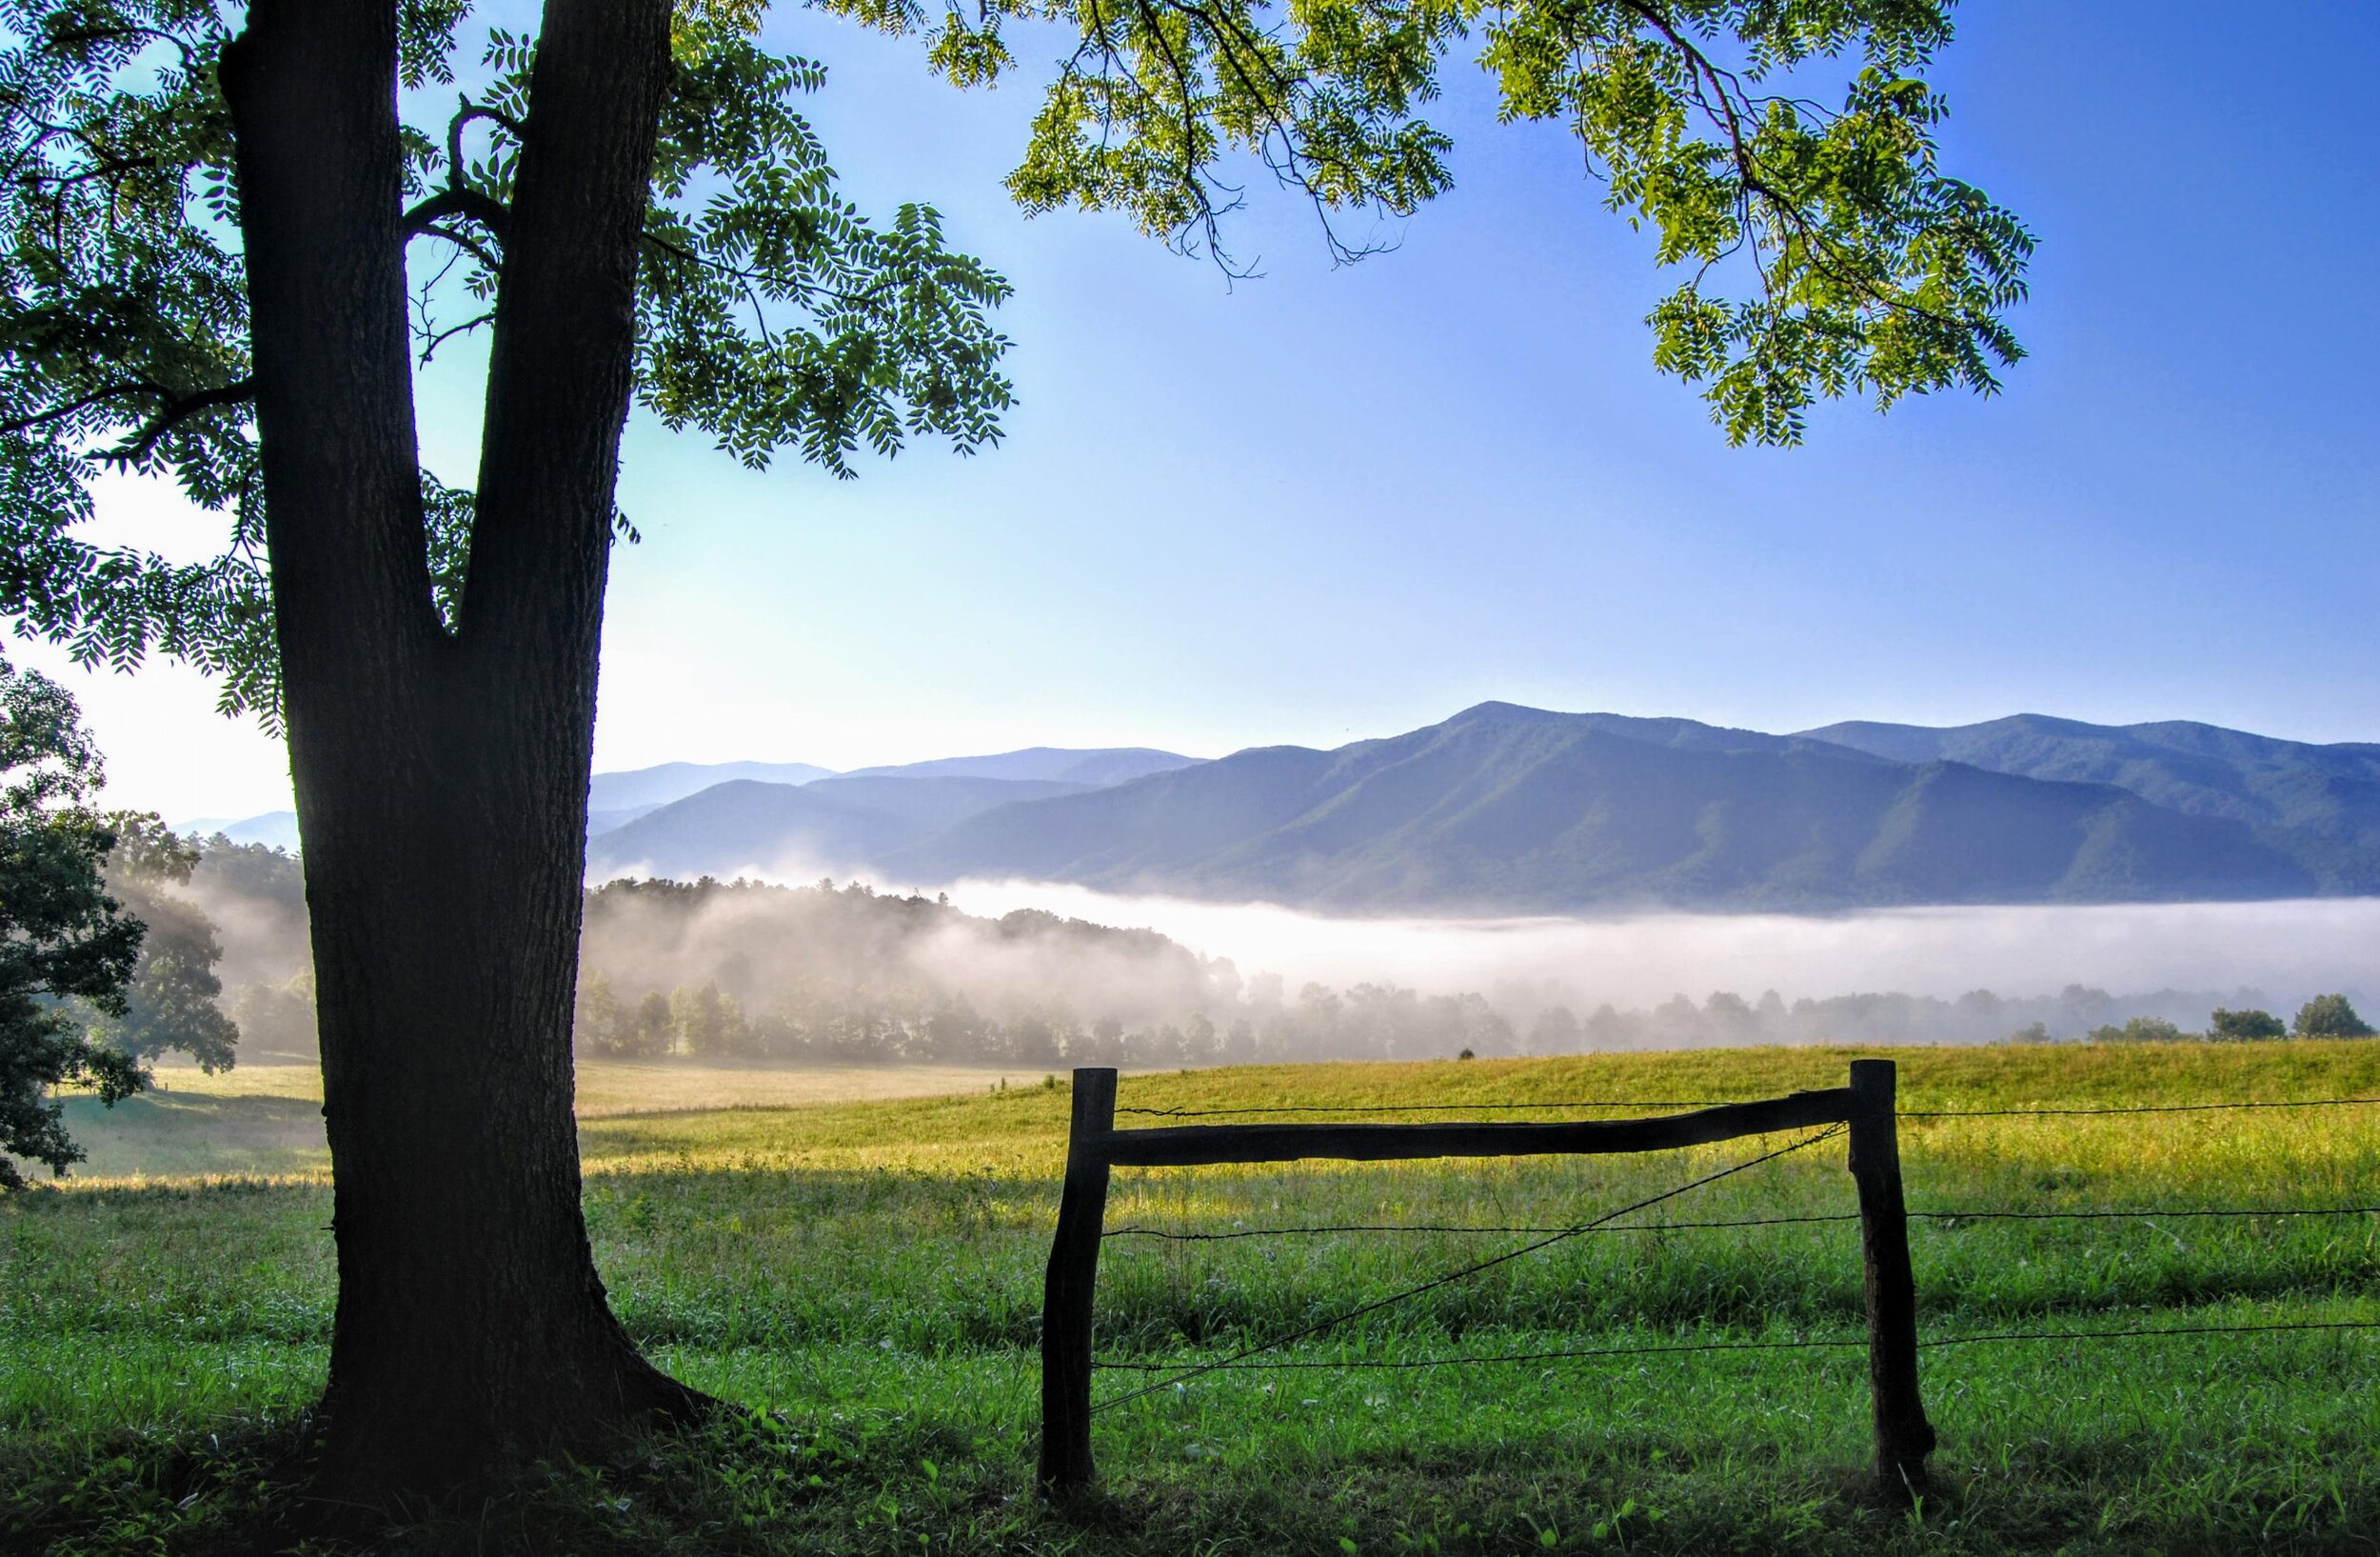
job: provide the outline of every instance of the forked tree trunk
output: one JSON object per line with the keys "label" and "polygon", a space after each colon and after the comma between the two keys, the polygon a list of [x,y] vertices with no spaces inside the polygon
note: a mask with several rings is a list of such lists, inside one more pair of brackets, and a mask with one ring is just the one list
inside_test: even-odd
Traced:
{"label": "forked tree trunk", "polygon": [[236,133],[275,605],[318,985],[340,1287],[320,1440],[323,1481],[346,1495],[441,1492],[533,1452],[598,1449],[636,1420],[689,1410],[700,1399],[643,1361],[610,1311],[584,1231],[569,1048],[599,637],[620,429],[628,401],[636,248],[667,58],[668,0],[552,0],[543,32],[492,342],[479,510],[461,632],[443,629],[428,589],[411,395],[395,91],[395,6],[388,0],[258,0],[223,66]]}

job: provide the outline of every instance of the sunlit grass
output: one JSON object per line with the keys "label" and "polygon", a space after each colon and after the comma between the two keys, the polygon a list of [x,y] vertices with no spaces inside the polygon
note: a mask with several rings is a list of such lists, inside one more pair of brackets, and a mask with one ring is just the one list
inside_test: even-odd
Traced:
{"label": "sunlit grass", "polygon": [[[1868,1449],[1859,1348],[1685,1353],[1403,1370],[1347,1367],[1213,1373],[1101,1414],[1102,1501],[1059,1516],[1030,1502],[1040,1295],[1069,1099],[1036,1077],[966,1077],[963,1095],[754,1107],[747,1074],[685,1068],[665,1078],[680,1112],[584,1113],[589,1236],[624,1323],[674,1371],[728,1399],[786,1413],[801,1473],[766,1516],[775,1550],[1227,1551],[1524,1550],[1630,1550],[2365,1551],[2380,1523],[2380,1331],[1953,1346],[1924,1353],[1943,1490],[1918,1527],[1864,1512],[1852,1494]],[[139,1431],[171,1438],[299,1407],[321,1385],[333,1295],[327,1187],[319,1177],[248,1179],[223,1138],[192,1177],[159,1165],[208,1140],[191,1121],[129,1115],[119,1162],[150,1152],[147,1180],[85,1177],[0,1206],[0,1436],[48,1465]],[[1590,1233],[1292,1347],[1281,1360],[1343,1364],[1722,1341],[1857,1339],[1863,1323],[1854,1222]],[[2380,1216],[1913,1223],[1924,1335],[2380,1319]],[[1909,1201],[1916,1209],[2308,1208],[2380,1203],[2380,1107],[1902,1123]],[[1785,1136],[1637,1157],[1136,1171],[1117,1173],[1108,1225],[1199,1231],[1342,1222],[1568,1228],[1799,1137]],[[1179,1244],[1119,1236],[1103,1250],[1099,1350],[1114,1362],[1162,1363],[1218,1356],[1528,1241],[1520,1236],[1438,1232]],[[1792,1049],[1389,1066],[1279,1068],[1125,1077],[1127,1108],[1424,1103],[1455,1116],[1487,1102],[1738,1098],[1841,1083],[1851,1052]],[[2380,1044],[1898,1049],[1904,1108],[2000,1108],[2380,1096]],[[1650,1208],[1636,1223],[1839,1215],[1854,1206],[1838,1138]],[[286,1093],[177,1088],[264,1140],[288,1120]],[[1163,1375],[1102,1372],[1101,1399]]]}

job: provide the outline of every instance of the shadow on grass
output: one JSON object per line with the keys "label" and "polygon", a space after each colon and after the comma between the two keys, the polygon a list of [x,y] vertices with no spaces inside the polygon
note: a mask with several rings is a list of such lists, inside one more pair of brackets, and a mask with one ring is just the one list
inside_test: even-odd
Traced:
{"label": "shadow on grass", "polygon": [[1540,1454],[1348,1456],[1319,1471],[1126,1476],[1050,1503],[1032,1494],[1030,1444],[991,1440],[915,1416],[824,1427],[739,1409],[681,1436],[639,1438],[599,1463],[537,1464],[444,1502],[380,1508],[327,1507],[305,1498],[305,1418],[228,1421],[213,1431],[136,1435],[33,1453],[0,1447],[0,1544],[12,1550],[210,1557],[232,1553],[581,1554],[585,1557],[922,1553],[1164,1557],[1285,1553],[1315,1557],[1398,1553],[1509,1557],[1524,1552],[1737,1553],[1750,1557],[1995,1557],[2285,1551],[2315,1557],[2364,1550],[2380,1509],[2366,1480],[2311,1518],[2275,1485],[2226,1500],[2156,1497],[2158,1471],[2116,1450],[2100,1463],[2014,1476],[1947,1465],[1933,1495],[1914,1513],[1880,1506],[1853,1467],[1717,1455],[1662,1460],[1623,1453],[1555,1462]]}
{"label": "shadow on grass", "polygon": [[155,1090],[144,1092],[107,1108],[89,1095],[64,1099],[68,1132],[87,1151],[86,1161],[71,1169],[76,1176],[93,1178],[171,1177],[236,1174],[266,1176],[327,1171],[329,1161],[320,1103],[307,1098],[273,1096],[222,1096],[203,1093]]}

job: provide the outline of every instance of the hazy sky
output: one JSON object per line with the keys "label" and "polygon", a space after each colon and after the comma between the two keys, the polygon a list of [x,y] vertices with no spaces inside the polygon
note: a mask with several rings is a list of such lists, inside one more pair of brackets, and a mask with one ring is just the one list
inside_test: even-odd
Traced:
{"label": "hazy sky", "polygon": [[[1824,410],[1800,451],[1728,450],[1692,390],[1653,373],[1642,315],[1666,288],[1639,237],[1599,209],[1572,142],[1551,129],[1499,129],[1466,70],[1437,118],[1458,135],[1457,191],[1393,232],[1398,250],[1334,271],[1301,207],[1257,189],[1232,237],[1267,273],[1237,288],[1106,216],[1018,217],[999,189],[1037,96],[1027,82],[964,95],[926,77],[913,49],[793,10],[780,36],[833,68],[814,111],[852,194],[871,210],[921,197],[1020,289],[1003,318],[1021,400],[1002,448],[972,462],[922,449],[843,484],[790,465],[762,475],[638,418],[628,437],[623,501],[646,536],[615,569],[598,741],[599,767],[758,757],[845,767],[1038,744],[1149,744],[1201,754],[1280,741],[1321,746],[1413,728],[1486,698],[1788,729],[1848,717],[1957,723],[2028,709],[2108,722],[2187,716],[2311,740],[2380,739],[2380,659],[2369,647],[2380,568],[2373,426],[2380,426],[2380,177],[2367,155],[2380,6],[2304,0],[2270,28],[2205,0],[1971,0],[1936,81],[1954,96],[1946,161],[2031,219],[2043,240],[2007,394]],[[109,756],[115,799],[178,816],[243,814],[287,804],[282,753],[251,729],[215,718],[207,686],[159,665],[134,678],[71,676]],[[458,353],[426,385],[425,449],[448,480],[470,479],[475,362]],[[105,504],[109,530],[183,554],[208,544],[161,496],[118,487]]]}

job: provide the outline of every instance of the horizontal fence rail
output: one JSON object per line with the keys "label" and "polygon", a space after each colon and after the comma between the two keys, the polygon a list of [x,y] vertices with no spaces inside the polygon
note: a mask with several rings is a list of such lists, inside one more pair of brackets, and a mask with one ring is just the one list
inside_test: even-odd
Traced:
{"label": "horizontal fence rail", "polygon": [[1854,1100],[1847,1088],[1793,1093],[1783,1098],[1713,1106],[1691,1113],[1633,1120],[1523,1123],[1346,1124],[1342,1123],[1189,1126],[1111,1131],[1097,1146],[1113,1167],[1186,1167],[1321,1159],[1374,1161],[1459,1157],[1636,1153],[1712,1144],[1749,1135],[1849,1123]]}

